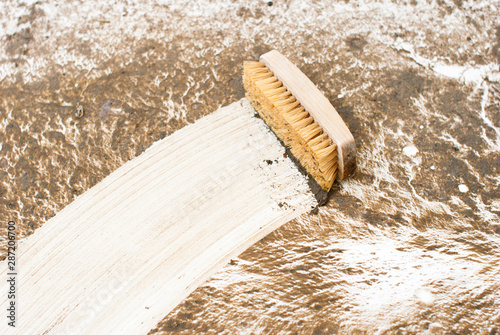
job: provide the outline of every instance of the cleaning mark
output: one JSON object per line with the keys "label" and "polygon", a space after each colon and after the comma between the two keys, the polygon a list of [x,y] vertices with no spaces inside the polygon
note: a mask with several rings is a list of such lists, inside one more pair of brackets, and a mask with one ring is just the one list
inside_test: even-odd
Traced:
{"label": "cleaning mark", "polygon": [[[245,98],[203,118],[156,143],[141,155],[127,163],[78,198],[48,222],[20,247],[24,278],[19,287],[20,319],[24,320],[23,331],[31,334],[82,333],[146,333],[201,283],[244,250],[283,224],[313,209],[317,204],[305,178],[289,158],[282,156],[285,150],[263,121],[253,116],[254,110]],[[7,282],[0,283],[0,291],[7,292]],[[6,295],[0,298],[0,304],[5,305]],[[57,278],[57,290],[53,290],[54,278]],[[4,273],[7,262],[0,263]]]}

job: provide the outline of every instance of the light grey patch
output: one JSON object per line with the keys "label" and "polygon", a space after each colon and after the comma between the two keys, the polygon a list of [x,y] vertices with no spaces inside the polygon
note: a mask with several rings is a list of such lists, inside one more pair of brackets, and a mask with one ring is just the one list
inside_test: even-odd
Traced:
{"label": "light grey patch", "polygon": [[110,99],[102,105],[100,114],[98,115],[102,118],[105,118],[111,110],[111,106],[113,105],[114,101],[113,99]]}

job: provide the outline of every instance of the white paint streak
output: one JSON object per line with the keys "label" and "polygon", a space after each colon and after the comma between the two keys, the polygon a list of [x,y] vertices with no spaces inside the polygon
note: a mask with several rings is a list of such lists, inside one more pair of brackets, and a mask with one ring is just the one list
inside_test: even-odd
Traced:
{"label": "white paint streak", "polygon": [[489,87],[488,83],[484,82],[483,81],[482,86],[483,92],[481,100],[481,109],[479,115],[487,127],[491,128],[494,132],[495,136],[492,140],[488,137],[484,128],[482,130],[482,134],[481,136],[490,147],[485,153],[495,153],[500,151],[500,129],[494,125],[488,116],[486,112],[486,108],[490,100],[489,97]]}
{"label": "white paint streak", "polygon": [[[485,278],[483,266],[480,261],[472,262],[473,252],[462,248],[442,230],[429,229],[423,235],[409,229],[398,231],[398,238],[393,239],[377,234],[371,235],[367,238],[354,239],[348,238],[344,239],[332,238],[329,242],[329,248],[333,250],[342,249],[342,253],[332,253],[339,258],[334,264],[327,265],[338,267],[342,264],[348,264],[352,273],[348,275],[339,274],[333,267],[329,273],[338,281],[340,287],[349,290],[344,305],[353,307],[344,315],[344,324],[356,327],[369,326],[372,334],[382,334],[389,331],[393,323],[407,318],[414,313],[419,313],[424,305],[430,305],[438,301],[446,301],[448,295],[480,288]],[[440,248],[429,250],[418,249],[419,239],[433,241]],[[461,285],[456,288],[453,284],[454,278],[461,278]],[[436,287],[435,282],[441,283]],[[490,238],[484,235],[485,240]]]}
{"label": "white paint streak", "polygon": [[[24,334],[145,334],[196,287],[232,258],[282,224],[310,210],[316,204],[304,178],[289,159],[283,157],[284,149],[260,119],[253,117],[253,107],[244,99],[205,117],[158,142],[139,157],[128,162],[73,202],[21,244],[18,261],[22,266],[22,274],[19,278],[19,317]],[[0,291],[8,292],[6,281],[1,281]],[[0,305],[6,306],[6,295],[1,295]],[[0,266],[5,274],[7,263],[3,262]],[[13,334],[15,330],[11,329],[3,334]]]}
{"label": "white paint streak", "polygon": [[393,48],[399,51],[404,51],[408,53],[408,57],[414,60],[418,64],[433,71],[438,74],[449,78],[458,80],[468,84],[474,83],[478,86],[482,84],[484,80],[494,81],[498,82],[500,74],[500,69],[499,64],[494,63],[478,66],[464,66],[453,64],[448,65],[438,61],[425,58],[414,51],[414,47],[410,43],[406,42],[399,38],[393,46]]}

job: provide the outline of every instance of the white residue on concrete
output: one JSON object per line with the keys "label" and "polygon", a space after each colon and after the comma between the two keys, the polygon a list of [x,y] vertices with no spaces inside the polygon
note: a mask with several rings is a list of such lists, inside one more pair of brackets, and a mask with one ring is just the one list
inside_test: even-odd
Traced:
{"label": "white residue on concrete", "polygon": [[404,154],[409,157],[413,157],[418,153],[418,149],[413,145],[410,145],[403,148],[403,154]]}
{"label": "white residue on concrete", "polygon": [[414,60],[418,64],[431,70],[434,72],[443,76],[461,81],[467,84],[473,83],[479,85],[485,80],[500,82],[500,67],[498,63],[493,63],[477,66],[465,66],[454,64],[445,64],[434,59],[428,59],[415,52],[412,44],[405,42],[400,38],[399,38],[393,46],[393,48],[399,51],[404,51],[408,53],[408,57]]}

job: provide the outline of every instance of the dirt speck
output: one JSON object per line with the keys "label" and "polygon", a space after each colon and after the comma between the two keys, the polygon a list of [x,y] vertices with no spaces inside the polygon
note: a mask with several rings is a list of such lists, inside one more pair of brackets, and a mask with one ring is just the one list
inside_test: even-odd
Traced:
{"label": "dirt speck", "polygon": [[355,35],[347,38],[346,42],[349,47],[350,50],[353,51],[363,51],[363,49],[368,42],[367,42],[365,38],[359,35]]}

